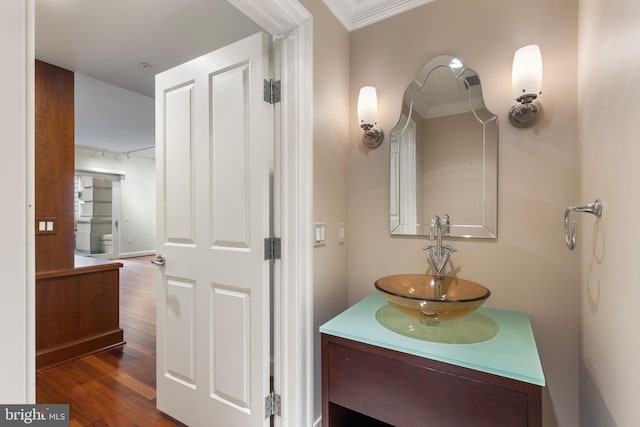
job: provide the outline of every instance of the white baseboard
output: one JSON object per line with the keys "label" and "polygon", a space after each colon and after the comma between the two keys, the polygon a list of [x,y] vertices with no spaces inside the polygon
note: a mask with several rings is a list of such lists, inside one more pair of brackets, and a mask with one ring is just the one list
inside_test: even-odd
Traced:
{"label": "white baseboard", "polygon": [[119,254],[119,258],[129,258],[145,256],[151,255],[155,255],[157,251],[153,250],[148,250],[146,251],[127,252],[121,253]]}

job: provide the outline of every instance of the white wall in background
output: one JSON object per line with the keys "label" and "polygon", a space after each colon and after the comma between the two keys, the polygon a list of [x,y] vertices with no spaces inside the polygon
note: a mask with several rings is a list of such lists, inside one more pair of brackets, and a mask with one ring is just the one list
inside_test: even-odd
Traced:
{"label": "white wall in background", "polygon": [[121,153],[151,147],[155,145],[154,122],[154,102],[153,98],[136,93],[75,72],[74,77],[75,145],[104,149]]}
{"label": "white wall in background", "polygon": [[76,169],[91,170],[105,172],[121,172],[125,174],[121,181],[120,244],[120,257],[124,258],[151,254],[155,252],[155,159],[132,154],[128,156],[107,152],[103,155],[102,150],[98,150],[76,146],[75,164]]}
{"label": "white wall in background", "polygon": [[[75,162],[76,170],[80,169],[107,172],[122,172],[126,175],[121,180],[120,244],[120,257],[130,257],[152,254],[155,250],[155,169],[154,148],[155,138],[154,115],[154,99],[80,74],[75,72],[75,135],[76,153]],[[118,154],[142,149],[130,154]]]}

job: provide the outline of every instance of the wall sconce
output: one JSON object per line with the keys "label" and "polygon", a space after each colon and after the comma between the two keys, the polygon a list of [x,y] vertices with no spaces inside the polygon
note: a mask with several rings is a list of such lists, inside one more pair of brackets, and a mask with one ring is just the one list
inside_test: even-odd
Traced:
{"label": "wall sconce", "polygon": [[512,125],[519,128],[526,128],[532,126],[537,123],[541,114],[541,108],[536,100],[535,104],[534,102],[540,93],[542,77],[542,60],[540,50],[538,45],[528,45],[517,50],[514,55],[512,71],[512,81],[516,102],[509,110],[509,119]]}
{"label": "wall sconce", "polygon": [[384,133],[382,129],[377,126],[377,96],[375,87],[367,86],[360,89],[358,101],[358,114],[359,126],[364,130],[363,139],[364,144],[371,148],[377,148],[382,142],[384,138]]}

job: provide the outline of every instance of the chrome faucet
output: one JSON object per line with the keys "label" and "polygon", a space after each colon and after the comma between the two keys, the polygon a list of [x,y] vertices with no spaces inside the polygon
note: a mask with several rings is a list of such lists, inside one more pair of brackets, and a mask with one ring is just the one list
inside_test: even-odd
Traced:
{"label": "chrome faucet", "polygon": [[456,252],[456,249],[448,245],[442,245],[442,237],[448,235],[450,231],[450,218],[448,214],[444,214],[442,220],[438,215],[434,215],[431,222],[429,237],[430,241],[436,240],[436,244],[428,246],[424,250],[428,251],[430,259],[433,264],[436,271],[436,277],[444,277],[443,272],[445,268],[446,264],[450,257],[451,253]]}

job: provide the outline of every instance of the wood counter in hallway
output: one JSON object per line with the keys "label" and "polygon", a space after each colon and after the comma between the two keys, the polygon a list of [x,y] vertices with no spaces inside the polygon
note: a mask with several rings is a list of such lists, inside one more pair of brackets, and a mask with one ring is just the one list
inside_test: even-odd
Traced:
{"label": "wood counter in hallway", "polygon": [[76,257],[76,268],[43,272],[36,275],[36,365],[37,369],[67,361],[84,355],[119,346],[124,344],[123,331],[119,325],[119,269],[124,265],[118,262],[107,262],[92,258]]}

